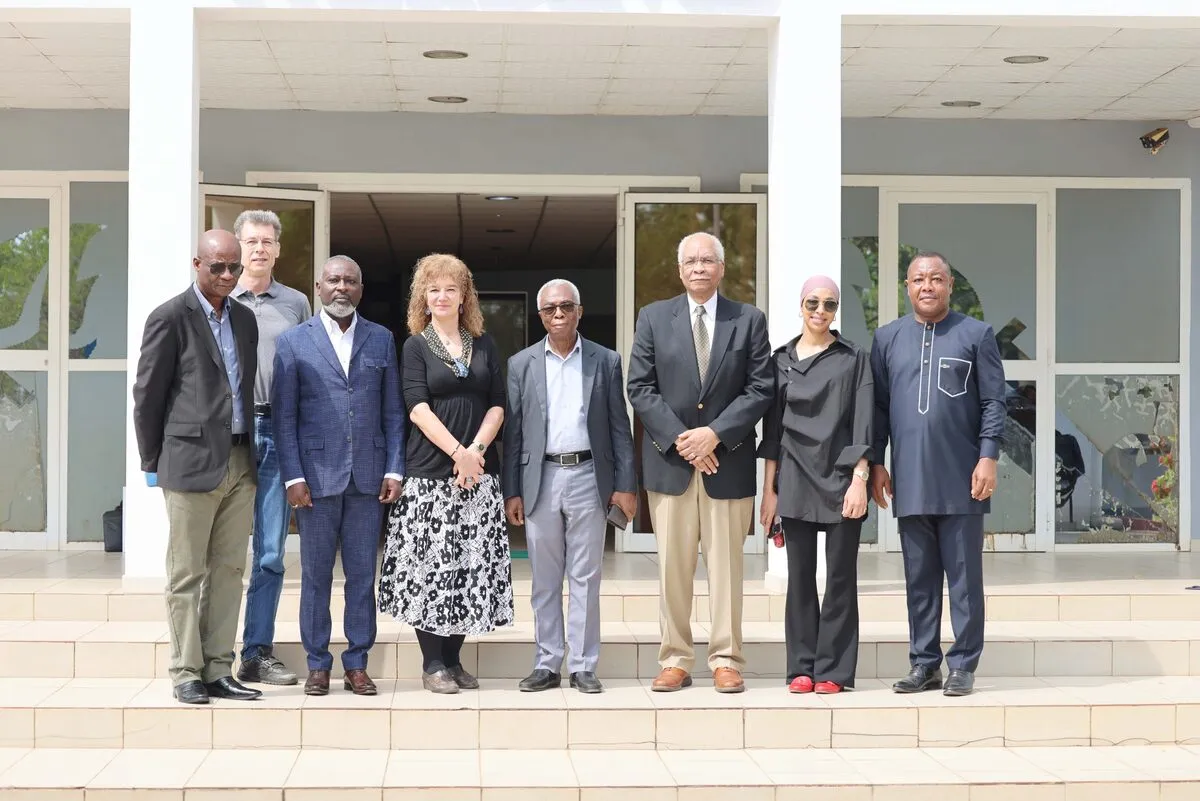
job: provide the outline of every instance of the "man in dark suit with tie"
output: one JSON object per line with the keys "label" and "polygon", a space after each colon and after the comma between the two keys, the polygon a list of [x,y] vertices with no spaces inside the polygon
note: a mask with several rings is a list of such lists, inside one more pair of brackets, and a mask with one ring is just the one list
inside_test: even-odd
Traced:
{"label": "man in dark suit with tie", "polygon": [[193,263],[196,281],[179,295],[155,309],[146,320],[133,394],[133,420],[142,467],[149,484],[163,488],[169,524],[166,564],[166,592],[171,650],[170,673],[176,699],[187,704],[208,704],[211,697],[249,700],[262,694],[233,680],[231,672],[249,535],[252,527],[256,477],[254,456],[250,449],[258,330],[253,313],[228,299],[242,270],[240,245],[231,232],[213,229],[201,235]]}
{"label": "man in dark suit with tie", "polygon": [[582,311],[578,289],[571,282],[557,278],[544,285],[537,295],[537,310],[548,336],[510,358],[508,366],[507,410],[505,416],[503,478],[506,516],[512,525],[525,525],[532,572],[532,604],[535,616],[536,658],[533,672],[520,683],[520,690],[530,692],[560,687],[564,651],[562,588],[565,573],[570,595],[566,640],[570,686],[588,694],[604,690],[596,674],[600,643],[599,594],[607,512],[614,504],[631,520],[636,509],[636,479],[632,435],[624,398],[620,355],[577,335]]}
{"label": "man in dark suit with tie", "polygon": [[272,407],[275,440],[289,503],[296,510],[301,546],[301,594],[300,627],[309,670],[305,694],[327,695],[332,667],[330,601],[335,560],[340,550],[345,581],[344,631],[349,645],[342,655],[345,689],[360,695],[374,695],[377,688],[366,672],[368,653],[376,638],[375,570],[384,506],[399,499],[404,466],[403,415],[395,342],[389,330],[362,318],[355,312],[363,293],[362,272],[351,258],[336,255],[324,264],[316,285],[322,309],[316,316],[280,335],[276,345]]}
{"label": "man in dark suit with tie", "polygon": [[750,305],[731,301],[717,293],[725,268],[722,242],[706,232],[685,236],[678,248],[679,275],[687,292],[674,298],[649,304],[639,312],[629,364],[628,395],[643,428],[643,477],[658,548],[660,576],[661,670],[651,687],[655,691],[674,691],[691,684],[694,650],[690,622],[698,544],[703,551],[708,575],[711,619],[708,661],[718,693],[744,691],[741,626],[744,541],[752,523],[756,490],[755,427],[771,404],[774,386],[765,314]]}

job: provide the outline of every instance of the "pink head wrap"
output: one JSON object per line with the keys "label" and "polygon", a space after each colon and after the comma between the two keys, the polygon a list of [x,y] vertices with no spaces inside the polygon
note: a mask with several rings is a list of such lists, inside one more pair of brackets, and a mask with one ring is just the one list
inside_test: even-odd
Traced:
{"label": "pink head wrap", "polygon": [[803,285],[801,291],[801,300],[807,298],[814,290],[821,289],[826,289],[832,292],[835,300],[840,300],[840,291],[838,285],[832,278],[822,275],[814,275],[807,279]]}

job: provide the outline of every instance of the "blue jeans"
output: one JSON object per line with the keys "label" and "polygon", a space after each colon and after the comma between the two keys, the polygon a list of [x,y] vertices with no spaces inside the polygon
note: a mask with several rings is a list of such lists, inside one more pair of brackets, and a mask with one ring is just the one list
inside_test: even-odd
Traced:
{"label": "blue jeans", "polygon": [[284,571],[283,557],[291,510],[288,505],[274,442],[270,417],[255,415],[255,438],[257,481],[252,542],[253,559],[247,596],[242,655],[243,659],[270,653],[273,646],[275,620],[283,585]]}

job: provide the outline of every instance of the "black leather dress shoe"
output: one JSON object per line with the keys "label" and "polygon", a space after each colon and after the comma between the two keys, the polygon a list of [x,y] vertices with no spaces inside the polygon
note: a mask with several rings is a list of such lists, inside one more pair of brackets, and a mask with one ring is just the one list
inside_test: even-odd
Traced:
{"label": "black leather dress shoe", "polygon": [[520,682],[519,687],[520,691],[525,692],[535,692],[561,687],[561,675],[546,669],[536,669],[528,676]]}
{"label": "black leather dress shoe", "polygon": [[205,686],[201,681],[194,680],[185,682],[173,688],[173,696],[182,703],[189,704],[208,704],[210,701],[209,693],[206,691]]}
{"label": "black leather dress shoe", "polygon": [[972,672],[961,670],[951,670],[945,683],[944,688],[944,695],[954,697],[969,695],[973,692],[974,684],[974,676]]}
{"label": "black leather dress shoe", "polygon": [[262,695],[261,691],[245,687],[231,677],[225,677],[209,683],[205,687],[210,697],[234,700],[241,700],[245,701],[258,699]]}
{"label": "black leather dress shoe", "polygon": [[942,688],[942,678],[940,670],[932,670],[926,667],[914,665],[907,676],[893,684],[893,690],[897,693],[915,693]]}
{"label": "black leather dress shoe", "polygon": [[593,671],[581,671],[570,674],[570,686],[583,693],[592,694],[603,692],[603,686]]}

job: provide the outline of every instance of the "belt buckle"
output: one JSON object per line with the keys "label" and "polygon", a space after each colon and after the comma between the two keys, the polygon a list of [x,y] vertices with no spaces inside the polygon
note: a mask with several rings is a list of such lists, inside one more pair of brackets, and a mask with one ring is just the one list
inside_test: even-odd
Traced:
{"label": "belt buckle", "polygon": [[579,453],[573,453],[569,454],[565,454],[560,457],[560,463],[564,466],[577,466],[579,463]]}

